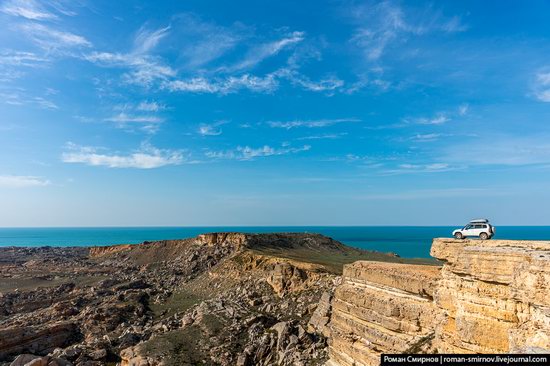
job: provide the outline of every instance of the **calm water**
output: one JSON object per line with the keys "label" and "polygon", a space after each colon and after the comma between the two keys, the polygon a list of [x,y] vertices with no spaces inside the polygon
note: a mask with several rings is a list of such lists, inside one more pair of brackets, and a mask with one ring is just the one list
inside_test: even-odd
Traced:
{"label": "calm water", "polygon": [[[132,244],[155,240],[187,238],[203,233],[219,231],[232,231],[253,233],[276,232],[312,232],[324,234],[351,246],[365,249],[396,253],[403,257],[428,257],[432,238],[437,237],[450,237],[452,230],[458,227],[413,227],[407,226],[387,227],[374,227],[367,227],[137,227],[103,228],[0,228],[0,246],[76,246],[120,244],[127,243]],[[527,227],[523,226],[497,227],[495,239],[515,239],[550,240],[550,226]]]}

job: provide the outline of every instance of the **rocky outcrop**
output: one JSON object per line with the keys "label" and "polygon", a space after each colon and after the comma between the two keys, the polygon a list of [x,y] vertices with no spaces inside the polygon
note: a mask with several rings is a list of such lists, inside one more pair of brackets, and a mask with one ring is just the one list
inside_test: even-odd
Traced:
{"label": "rocky outcrop", "polygon": [[64,347],[70,344],[76,340],[78,336],[78,329],[74,323],[66,322],[60,323],[45,327],[29,327],[21,328],[17,327],[4,329],[0,330],[0,361],[7,359],[12,356],[24,353],[28,353],[44,355],[52,351],[58,347]]}
{"label": "rocky outcrop", "polygon": [[332,296],[331,292],[325,291],[322,295],[316,308],[313,314],[308,323],[308,331],[312,333],[316,333],[321,334],[326,337],[330,337],[330,329],[328,326],[330,319],[332,308],[331,304]]}
{"label": "rocky outcrop", "polygon": [[328,365],[337,366],[379,365],[379,353],[420,353],[432,351],[440,353],[498,353],[550,350],[550,242],[528,241],[434,239],[431,252],[432,256],[444,262],[442,268],[370,262],[357,262],[345,267],[343,284],[336,289],[332,303],[330,354]]}
{"label": "rocky outcrop", "polygon": [[329,353],[331,358],[330,365],[354,366],[375,365],[379,363],[379,353],[397,353],[429,348],[433,337],[438,310],[433,302],[433,298],[440,269],[435,266],[408,265],[360,261],[344,267],[343,285],[337,288],[332,302],[331,333]]}
{"label": "rocky outcrop", "polygon": [[550,349],[550,242],[489,240],[491,241],[435,239],[431,251],[432,256],[445,261],[435,301],[443,313],[442,321],[437,328],[435,344],[439,352],[475,352],[494,353],[518,351],[527,347],[535,347]]}

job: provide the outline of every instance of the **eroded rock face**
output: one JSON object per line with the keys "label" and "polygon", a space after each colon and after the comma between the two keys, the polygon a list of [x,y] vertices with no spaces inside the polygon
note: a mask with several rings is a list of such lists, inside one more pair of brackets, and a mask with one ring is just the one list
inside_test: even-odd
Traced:
{"label": "eroded rock face", "polygon": [[435,290],[440,268],[435,266],[406,265],[374,262],[356,262],[344,267],[343,284],[337,288],[332,303],[331,332],[329,351],[332,365],[350,366],[379,365],[379,353],[417,352],[430,349],[436,323],[439,312],[432,299]]}
{"label": "eroded rock face", "polygon": [[441,353],[473,353],[546,352],[550,349],[550,242],[528,241],[434,239],[430,255],[444,261],[443,268],[370,262],[357,262],[345,267],[343,284],[336,289],[332,305],[330,349],[330,360],[327,365],[336,366],[379,365],[379,353],[421,353],[431,351]]}
{"label": "eroded rock face", "polygon": [[78,329],[74,323],[66,322],[61,322],[50,326],[40,327],[28,327],[20,328],[18,327],[8,328],[0,330],[0,360],[6,359],[12,356],[24,353],[28,353],[44,355],[52,351],[56,348],[66,346],[78,339]]}
{"label": "eroded rock face", "polygon": [[442,271],[442,278],[435,299],[437,306],[442,309],[444,317],[436,332],[435,344],[440,352],[480,352],[493,353],[517,351],[529,347],[536,347],[550,349],[550,242],[489,240],[491,241],[435,239],[432,246],[431,255],[446,262]]}

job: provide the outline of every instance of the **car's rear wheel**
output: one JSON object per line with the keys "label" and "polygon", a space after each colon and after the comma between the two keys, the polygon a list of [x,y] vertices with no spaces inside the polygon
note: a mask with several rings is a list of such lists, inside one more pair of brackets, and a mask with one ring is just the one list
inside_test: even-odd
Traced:
{"label": "car's rear wheel", "polygon": [[458,232],[454,234],[454,237],[457,239],[462,239],[463,237],[462,233]]}
{"label": "car's rear wheel", "polygon": [[486,240],[489,238],[489,237],[487,233],[481,233],[479,237],[481,238],[479,239]]}

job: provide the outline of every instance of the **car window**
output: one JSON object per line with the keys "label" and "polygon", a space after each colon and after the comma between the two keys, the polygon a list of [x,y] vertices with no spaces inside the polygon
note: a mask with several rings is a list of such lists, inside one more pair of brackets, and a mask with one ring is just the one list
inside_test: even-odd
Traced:
{"label": "car window", "polygon": [[484,226],[482,225],[475,225],[475,228],[478,229],[482,228]]}
{"label": "car window", "polygon": [[482,225],[483,228],[487,228],[487,225]]}
{"label": "car window", "polygon": [[466,225],[464,229],[466,230],[471,229],[473,225]]}

